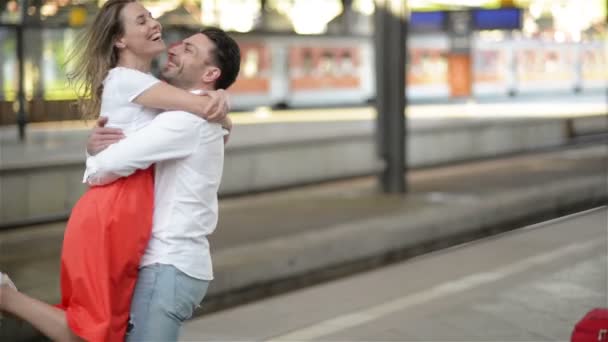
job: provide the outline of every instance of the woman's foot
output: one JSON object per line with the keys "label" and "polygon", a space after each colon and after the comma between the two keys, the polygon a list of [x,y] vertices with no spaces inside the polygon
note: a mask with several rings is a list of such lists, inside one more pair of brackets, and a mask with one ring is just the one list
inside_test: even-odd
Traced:
{"label": "woman's foot", "polygon": [[14,284],[8,276],[7,274],[0,272],[0,286],[7,286],[15,290],[17,290],[16,286]]}
{"label": "woman's foot", "polygon": [[6,291],[15,290],[16,292],[17,288],[16,287],[9,277],[4,273],[0,272],[0,319],[1,317],[1,313],[2,309],[4,306],[4,295],[3,295]]}

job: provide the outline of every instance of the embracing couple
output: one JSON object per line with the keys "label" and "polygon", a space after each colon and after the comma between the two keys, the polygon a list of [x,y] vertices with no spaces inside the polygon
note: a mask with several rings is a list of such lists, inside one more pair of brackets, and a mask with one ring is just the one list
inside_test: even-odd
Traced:
{"label": "embracing couple", "polygon": [[83,37],[82,50],[78,51],[72,80],[82,89],[81,111],[104,118],[90,137],[87,145],[88,153],[84,179],[91,186],[74,207],[65,231],[61,260],[61,304],[54,306],[41,302],[18,291],[5,273],[0,273],[0,312],[10,314],[28,322],[49,338],[56,341],[176,341],[181,326],[203,299],[213,275],[207,236],[215,229],[218,217],[217,193],[222,175],[225,143],[232,125],[228,115],[228,98],[224,92],[236,79],[240,66],[240,51],[235,41],[219,29],[208,28],[169,48],[167,64],[162,72],[164,83],[150,74],[151,62],[166,49],[161,26],[140,3],[133,0],[109,0],[104,4],[91,27]]}

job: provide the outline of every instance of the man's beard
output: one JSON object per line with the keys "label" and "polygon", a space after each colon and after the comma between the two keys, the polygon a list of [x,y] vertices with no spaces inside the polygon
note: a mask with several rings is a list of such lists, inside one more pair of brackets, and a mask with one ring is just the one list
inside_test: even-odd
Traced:
{"label": "man's beard", "polygon": [[177,75],[173,75],[169,72],[164,71],[162,72],[161,73],[161,79],[167,83],[174,85],[175,81]]}
{"label": "man's beard", "polygon": [[171,85],[181,89],[188,90],[193,88],[194,84],[191,80],[180,77],[181,73],[177,75],[168,75],[163,77],[164,81]]}

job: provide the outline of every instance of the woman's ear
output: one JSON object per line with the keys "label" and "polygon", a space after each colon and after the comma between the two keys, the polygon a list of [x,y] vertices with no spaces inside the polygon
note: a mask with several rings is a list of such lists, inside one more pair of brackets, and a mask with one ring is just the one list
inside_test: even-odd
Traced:
{"label": "woman's ear", "polygon": [[123,49],[126,48],[126,43],[123,38],[122,38],[115,40],[114,46],[119,49]]}

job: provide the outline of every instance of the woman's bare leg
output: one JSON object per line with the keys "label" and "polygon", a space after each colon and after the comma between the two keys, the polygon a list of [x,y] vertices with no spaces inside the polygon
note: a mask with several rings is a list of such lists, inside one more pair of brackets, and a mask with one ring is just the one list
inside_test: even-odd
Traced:
{"label": "woman's bare leg", "polygon": [[11,314],[29,323],[53,341],[66,342],[79,342],[83,341],[71,331],[67,323],[66,315],[64,311],[28,296],[6,285],[0,285],[0,311]]}

